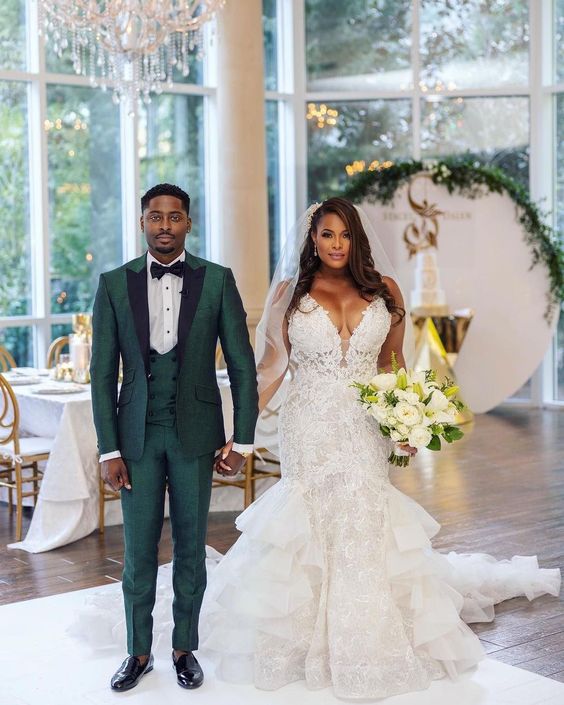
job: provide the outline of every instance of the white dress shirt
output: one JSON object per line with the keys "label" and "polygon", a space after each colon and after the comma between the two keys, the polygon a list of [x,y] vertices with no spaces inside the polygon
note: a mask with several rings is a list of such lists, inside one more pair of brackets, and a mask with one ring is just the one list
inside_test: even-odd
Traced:
{"label": "white dress shirt", "polygon": [[[178,337],[178,324],[183,284],[183,279],[173,274],[164,274],[160,279],[152,277],[150,270],[152,262],[162,264],[147,251],[147,283],[150,336],[150,347],[160,354],[165,354],[177,345]],[[255,446],[233,443],[233,450],[240,453],[252,453]],[[117,450],[100,455],[100,462],[114,458],[121,457],[121,452]],[[180,261],[185,262],[185,251],[166,267]]]}
{"label": "white dress shirt", "polygon": [[[183,286],[183,279],[173,274],[164,274],[160,279],[152,277],[150,269],[153,262],[162,264],[148,252],[147,257],[147,283],[150,336],[150,347],[162,355],[168,352],[177,344],[178,334],[178,324],[181,301],[181,293]],[[185,251],[168,266],[170,266],[179,261],[185,262]]]}

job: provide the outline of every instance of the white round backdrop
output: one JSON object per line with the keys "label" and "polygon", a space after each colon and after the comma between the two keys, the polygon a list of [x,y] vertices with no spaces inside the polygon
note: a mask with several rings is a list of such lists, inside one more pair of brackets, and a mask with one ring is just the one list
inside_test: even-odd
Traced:
{"label": "white round backdrop", "polygon": [[[438,217],[439,227],[437,256],[441,280],[451,311],[471,307],[474,316],[455,367],[456,376],[466,403],[476,413],[486,412],[509,397],[523,385],[539,365],[552,339],[557,320],[549,325],[544,317],[549,282],[546,267],[541,262],[530,271],[531,251],[525,243],[523,229],[517,220],[515,204],[508,196],[492,194],[473,200],[457,195],[450,195],[447,190],[425,179],[425,197],[444,213]],[[420,220],[409,206],[406,186],[397,191],[393,204],[386,205],[363,203],[363,208],[373,223],[395,268],[408,304],[413,287],[415,258],[410,259],[402,234],[409,223]]]}

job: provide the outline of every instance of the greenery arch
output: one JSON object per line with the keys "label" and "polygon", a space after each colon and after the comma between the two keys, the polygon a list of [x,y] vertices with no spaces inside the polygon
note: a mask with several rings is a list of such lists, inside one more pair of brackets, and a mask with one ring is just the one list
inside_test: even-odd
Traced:
{"label": "greenery arch", "polygon": [[547,215],[529,197],[527,190],[500,168],[487,166],[468,158],[446,158],[437,160],[411,160],[394,163],[386,162],[373,169],[361,172],[354,177],[344,196],[357,204],[367,199],[371,203],[387,204],[392,201],[397,189],[407,183],[411,177],[421,172],[427,172],[434,183],[445,187],[449,193],[458,193],[473,200],[489,193],[507,194],[515,203],[518,221],[523,227],[525,241],[529,246],[532,256],[531,269],[541,261],[548,270],[550,285],[547,295],[547,306],[544,317],[550,322],[558,313],[559,305],[564,299],[564,248],[560,234],[546,223]]}

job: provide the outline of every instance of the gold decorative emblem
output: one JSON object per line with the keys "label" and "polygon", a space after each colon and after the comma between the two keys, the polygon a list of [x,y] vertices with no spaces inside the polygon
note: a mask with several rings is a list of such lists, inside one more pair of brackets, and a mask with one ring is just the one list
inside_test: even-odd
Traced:
{"label": "gold decorative emblem", "polygon": [[413,194],[413,184],[420,179],[431,179],[431,175],[426,173],[420,173],[413,177],[409,184],[407,196],[410,207],[416,214],[418,218],[406,226],[403,235],[403,239],[407,247],[410,258],[418,252],[432,247],[437,248],[439,226],[438,217],[445,214],[437,206],[437,204],[429,203],[426,197],[426,189],[425,187],[423,199],[419,203],[415,198]]}

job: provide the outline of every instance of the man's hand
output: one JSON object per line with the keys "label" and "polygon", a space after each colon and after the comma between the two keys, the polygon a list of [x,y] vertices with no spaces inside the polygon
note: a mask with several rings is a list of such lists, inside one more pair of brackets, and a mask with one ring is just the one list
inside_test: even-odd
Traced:
{"label": "man's hand", "polygon": [[214,470],[219,474],[225,476],[233,476],[238,474],[244,466],[245,460],[244,456],[232,450],[233,442],[232,437],[221,450],[214,460]]}
{"label": "man's hand", "polygon": [[104,482],[114,491],[119,491],[124,487],[129,490],[131,490],[131,486],[126,465],[122,458],[120,457],[104,461],[101,464],[101,475]]}

